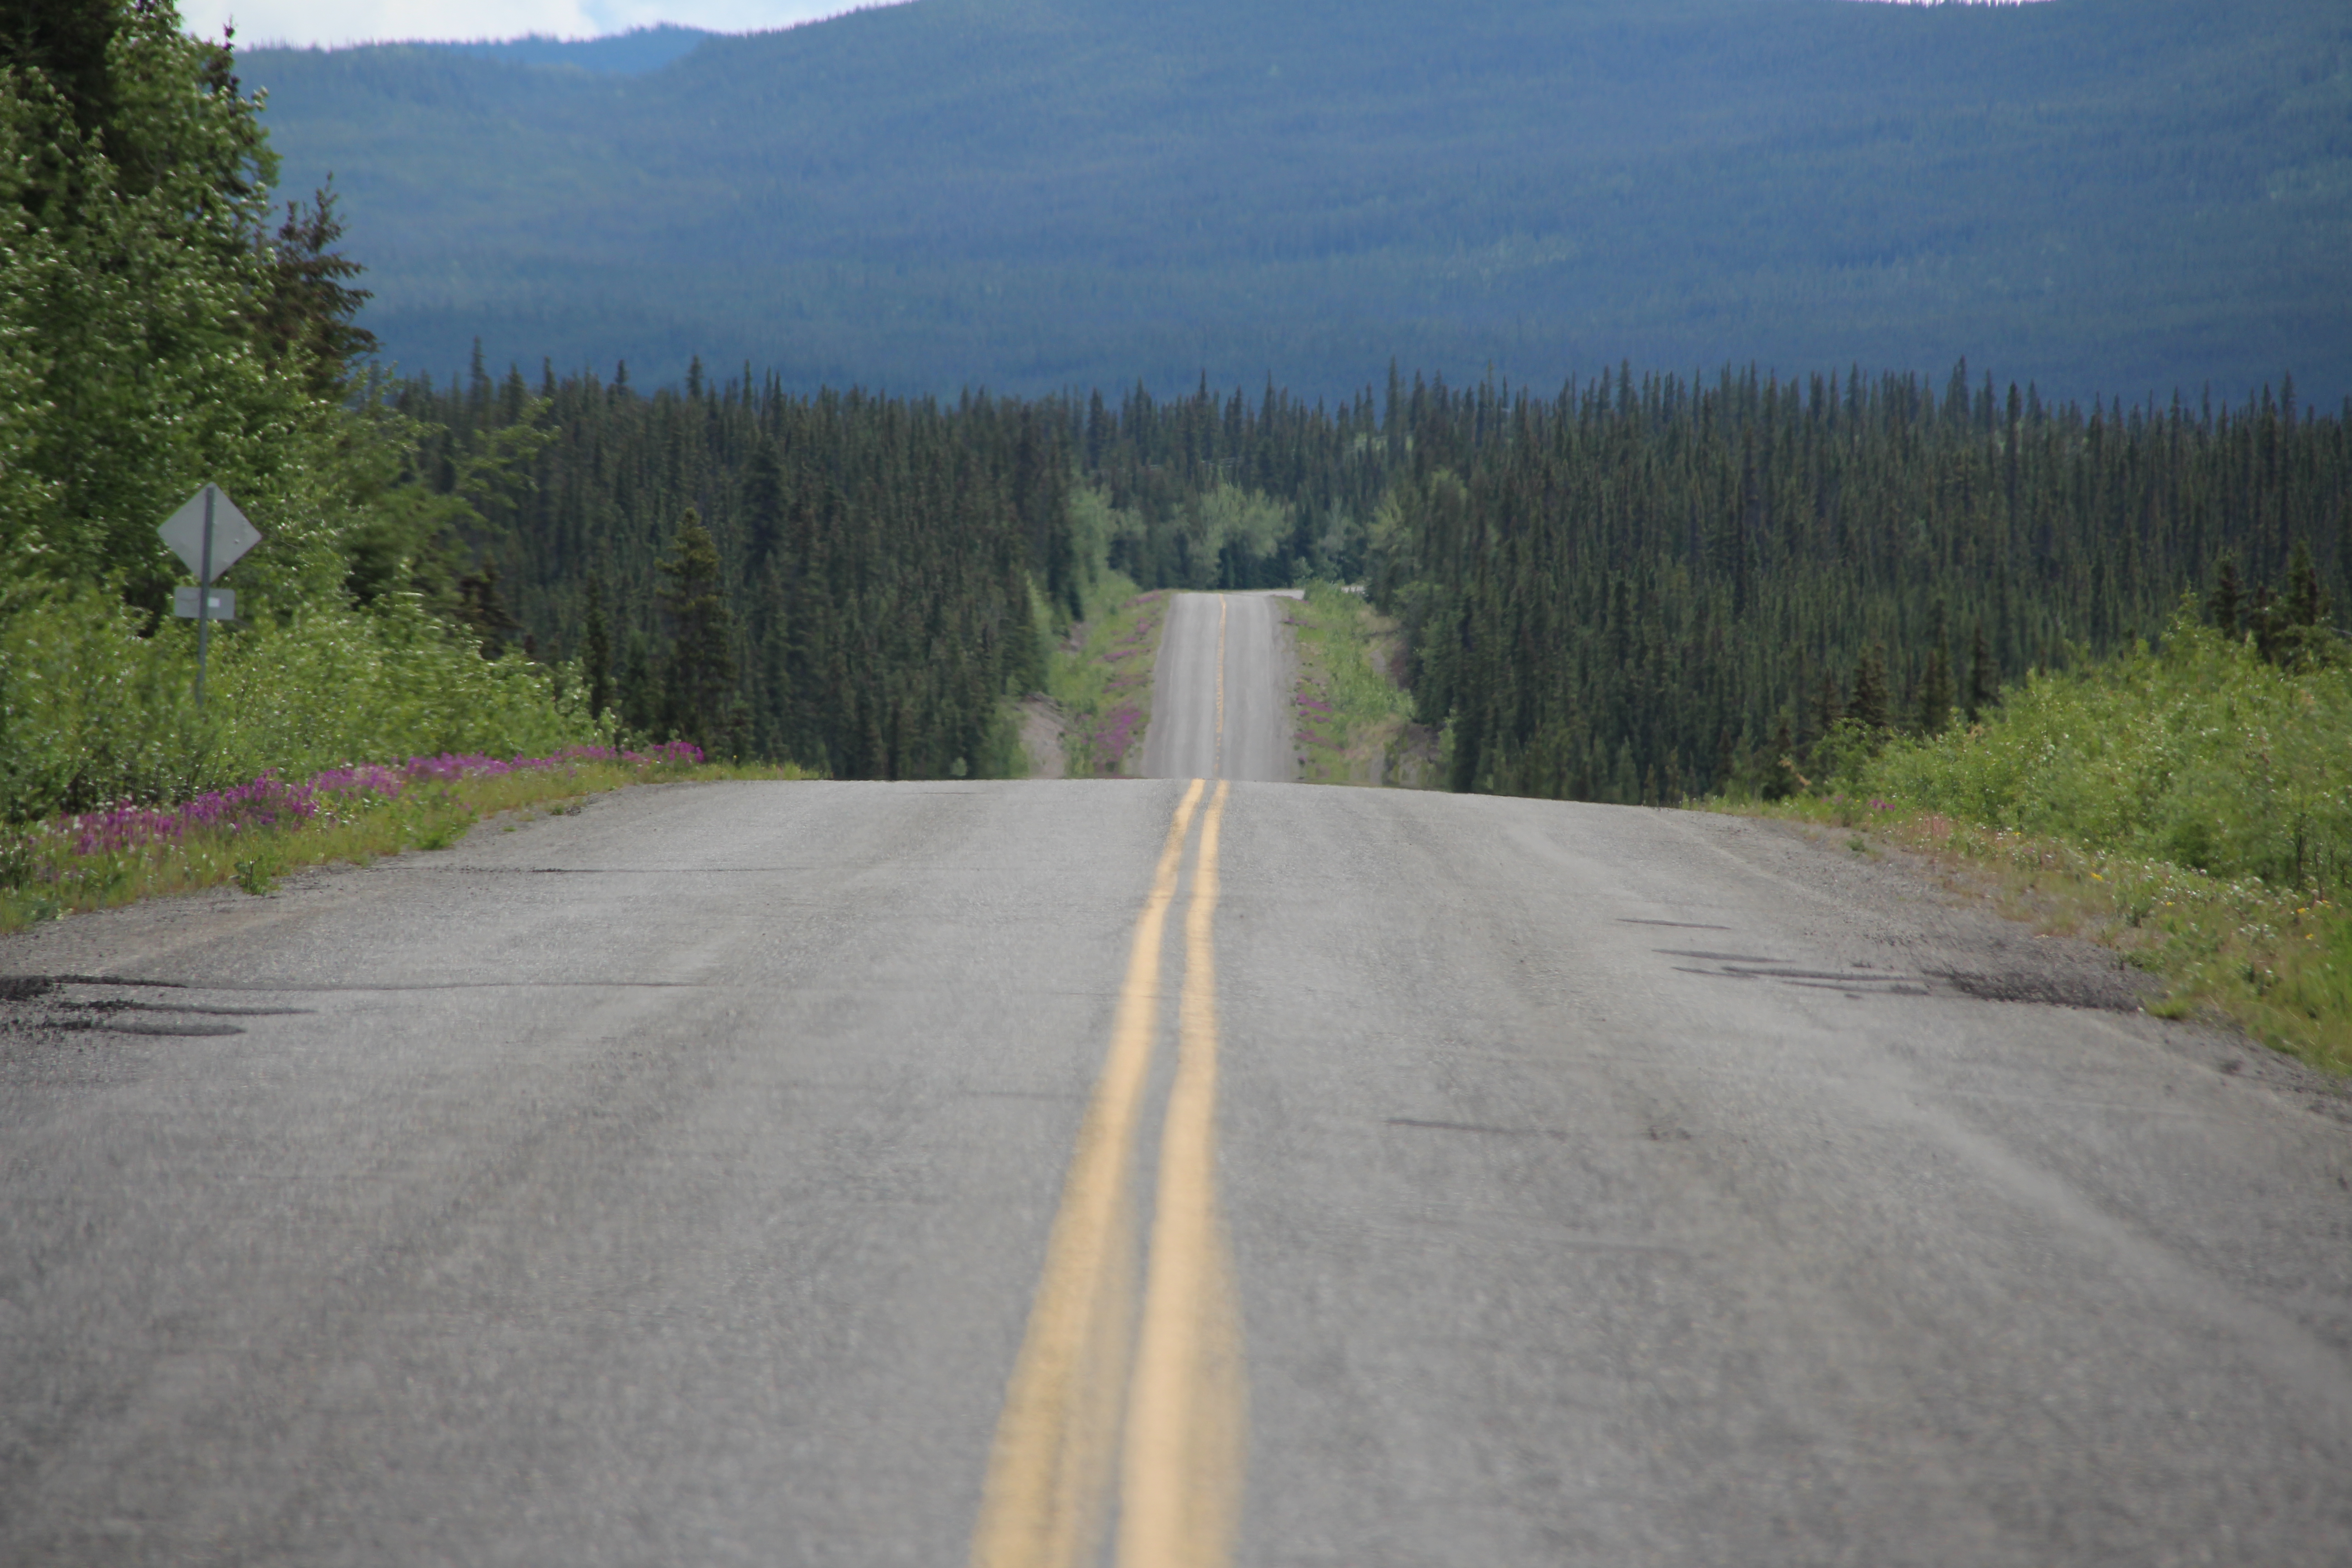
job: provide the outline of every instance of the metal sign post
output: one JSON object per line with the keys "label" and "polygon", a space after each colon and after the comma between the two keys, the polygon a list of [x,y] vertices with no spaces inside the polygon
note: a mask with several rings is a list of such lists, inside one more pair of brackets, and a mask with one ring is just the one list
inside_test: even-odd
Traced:
{"label": "metal sign post", "polygon": [[194,689],[195,706],[202,708],[208,655],[209,627],[216,608],[223,616],[234,616],[234,594],[214,592],[212,583],[216,572],[225,572],[256,544],[261,537],[219,487],[208,482],[157,530],[161,537],[199,577],[194,595],[175,595],[175,615],[195,618],[198,627],[199,647]]}
{"label": "metal sign post", "polygon": [[206,484],[200,493],[204,510],[202,527],[201,561],[198,574],[199,605],[197,616],[199,656],[194,685],[194,704],[200,712],[204,703],[204,687],[208,658],[209,606],[217,492],[215,487]]}

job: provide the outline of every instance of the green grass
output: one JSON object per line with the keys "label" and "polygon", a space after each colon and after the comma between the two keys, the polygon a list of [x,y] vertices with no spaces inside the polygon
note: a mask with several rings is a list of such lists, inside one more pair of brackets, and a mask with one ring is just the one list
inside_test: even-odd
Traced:
{"label": "green grass", "polygon": [[526,771],[406,788],[397,797],[350,796],[346,808],[301,823],[256,830],[192,833],[178,841],[87,855],[74,853],[63,834],[0,836],[0,933],[21,931],[44,921],[139,900],[232,885],[253,896],[267,896],[291,870],[338,863],[365,865],[385,855],[451,848],[478,822],[503,815],[518,821],[576,812],[589,796],[641,783],[814,777],[793,765],[714,764],[634,764],[623,762],[583,762],[562,768]]}
{"label": "green grass", "polygon": [[1139,763],[1150,713],[1153,671],[1170,595],[1164,591],[1140,595],[1129,578],[1108,571],[1097,577],[1086,597],[1086,617],[1074,625],[1048,658],[1048,692],[1063,716],[1066,776],[1073,778],[1128,776]]}
{"label": "green grass", "polygon": [[2168,984],[2157,1012],[2176,1017],[2208,1012],[2331,1072],[2352,1073],[2352,665],[2330,658],[2284,669],[2183,617],[2158,652],[2141,648],[2081,673],[2032,678],[1983,723],[1930,737],[1894,739],[1874,756],[1852,752],[1811,792],[1780,803],[1714,802],[1845,828],[1927,855],[2018,917],[2105,942]]}
{"label": "green grass", "polygon": [[1402,658],[1402,637],[1395,623],[1374,610],[1361,595],[1331,584],[1316,581],[1307,587],[1305,600],[1283,604],[1298,662],[1293,702],[1294,741],[1305,782],[1427,787],[1440,780],[1433,741],[1426,730],[1412,722],[1412,699],[1394,678]]}

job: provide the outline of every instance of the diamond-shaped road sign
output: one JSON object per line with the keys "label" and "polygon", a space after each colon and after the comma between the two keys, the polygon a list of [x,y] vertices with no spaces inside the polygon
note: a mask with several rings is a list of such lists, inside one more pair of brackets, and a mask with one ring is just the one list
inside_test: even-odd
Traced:
{"label": "diamond-shaped road sign", "polygon": [[216,577],[260,541],[261,536],[224,492],[209,482],[158,529],[159,535],[202,581],[205,582],[205,526],[209,509],[212,533],[209,555],[210,576]]}

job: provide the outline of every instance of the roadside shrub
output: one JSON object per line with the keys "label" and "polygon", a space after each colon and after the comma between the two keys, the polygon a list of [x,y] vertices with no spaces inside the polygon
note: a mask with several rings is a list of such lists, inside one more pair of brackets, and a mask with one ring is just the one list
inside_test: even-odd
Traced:
{"label": "roadside shrub", "polygon": [[101,590],[31,585],[0,605],[0,821],[23,821],[112,805],[181,800],[242,784],[266,773],[301,777],[345,763],[442,753],[549,753],[601,738],[579,703],[560,700],[556,675],[515,655],[491,662],[405,595],[388,595],[370,609],[320,608],[214,635],[203,711],[193,701],[196,637],[192,623],[166,622],[142,637],[142,615]]}
{"label": "roadside shrub", "polygon": [[2269,885],[2340,891],[2352,885],[2352,667],[2325,658],[2287,669],[2265,661],[2251,644],[2227,638],[2185,616],[2176,621],[2160,652],[2144,647],[2083,673],[2036,677],[2007,694],[1995,716],[1969,731],[1894,742],[1862,773],[1863,790],[1979,824],[2066,840],[2108,853],[2167,861],[2227,879],[2257,879]]}

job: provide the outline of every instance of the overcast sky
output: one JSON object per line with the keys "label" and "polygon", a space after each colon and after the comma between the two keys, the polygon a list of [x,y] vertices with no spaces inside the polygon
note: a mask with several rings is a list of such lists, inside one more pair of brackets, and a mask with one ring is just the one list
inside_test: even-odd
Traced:
{"label": "overcast sky", "polygon": [[501,39],[534,33],[573,38],[591,37],[663,22],[734,32],[777,28],[861,7],[854,0],[181,0],[180,12],[188,29],[216,39],[224,25],[233,20],[240,47],[278,43],[332,45],[373,41]]}

